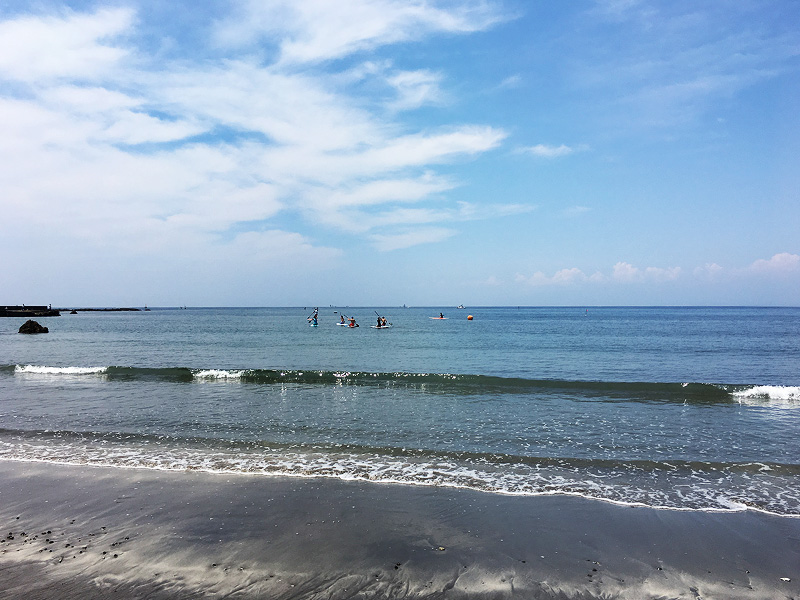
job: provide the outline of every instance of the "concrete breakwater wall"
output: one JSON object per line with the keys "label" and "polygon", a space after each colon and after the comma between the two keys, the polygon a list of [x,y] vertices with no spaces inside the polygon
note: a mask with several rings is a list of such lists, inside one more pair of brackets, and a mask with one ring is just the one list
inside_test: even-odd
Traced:
{"label": "concrete breakwater wall", "polygon": [[52,309],[51,306],[10,305],[6,306],[0,306],[0,317],[24,317],[28,318],[33,317],[41,317],[60,316],[60,311],[57,309]]}

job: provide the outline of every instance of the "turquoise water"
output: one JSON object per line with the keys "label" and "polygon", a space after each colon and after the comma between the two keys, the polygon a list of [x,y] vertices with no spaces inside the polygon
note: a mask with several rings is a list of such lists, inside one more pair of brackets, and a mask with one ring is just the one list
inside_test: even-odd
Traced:
{"label": "turquoise water", "polygon": [[[84,313],[40,320],[51,333],[28,337],[15,333],[24,319],[0,319],[0,458],[129,467],[334,477],[416,485],[460,486],[495,493],[533,494],[572,493],[609,501],[685,510],[755,510],[800,517],[800,309],[782,308],[319,308],[319,327],[309,327],[306,318],[314,308],[161,309],[130,313]],[[357,317],[359,328],[337,326],[341,313]],[[376,313],[387,316],[392,329],[375,330]],[[442,311],[448,320],[432,320]]]}

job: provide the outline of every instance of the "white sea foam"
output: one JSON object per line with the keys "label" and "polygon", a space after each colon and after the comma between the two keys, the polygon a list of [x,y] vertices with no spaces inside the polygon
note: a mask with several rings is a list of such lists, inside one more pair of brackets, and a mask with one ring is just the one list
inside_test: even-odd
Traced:
{"label": "white sea foam", "polygon": [[106,372],[108,367],[60,367],[29,365],[16,365],[14,373],[49,375],[85,375],[102,374]]}
{"label": "white sea foam", "polygon": [[662,509],[724,512],[754,510],[796,518],[800,517],[800,496],[793,485],[787,485],[787,477],[774,477],[757,472],[722,472],[704,473],[690,469],[677,473],[670,470],[656,470],[643,481],[634,470],[624,465],[611,469],[601,467],[589,469],[552,466],[536,466],[462,462],[448,459],[399,457],[343,452],[306,452],[263,446],[255,449],[233,448],[203,449],[173,446],[169,440],[157,440],[154,447],[126,443],[110,443],[105,439],[84,439],[72,442],[59,437],[46,440],[0,439],[0,459],[175,471],[200,471],[222,474],[272,475],[296,477],[326,477],[349,481],[459,488],[514,496],[573,495],[625,505],[646,506]]}
{"label": "white sea foam", "polygon": [[204,380],[233,379],[240,379],[245,372],[242,370],[225,370],[211,369],[209,370],[203,370],[194,372],[194,378]]}
{"label": "white sea foam", "polygon": [[771,405],[787,407],[800,407],[800,387],[796,386],[756,386],[742,390],[733,393],[733,395],[741,404],[760,404],[766,401]]}

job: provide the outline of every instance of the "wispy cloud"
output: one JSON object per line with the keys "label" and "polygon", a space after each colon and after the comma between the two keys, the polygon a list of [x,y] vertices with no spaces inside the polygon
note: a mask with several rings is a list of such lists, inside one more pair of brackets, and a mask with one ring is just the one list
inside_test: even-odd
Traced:
{"label": "wispy cloud", "polygon": [[562,213],[563,216],[569,218],[575,218],[587,213],[591,211],[591,208],[585,206],[577,205],[575,206],[569,207],[563,210]]}
{"label": "wispy cloud", "polygon": [[435,32],[464,33],[482,30],[501,20],[501,13],[485,0],[471,1],[440,8],[436,3],[420,0],[398,2],[391,0],[352,0],[346,3],[332,3],[326,0],[308,0],[301,2],[286,0],[250,0],[241,4],[237,16],[221,22],[217,35],[222,43],[237,46],[251,44],[266,38],[279,40],[280,62],[286,64],[309,63],[330,60],[385,45],[417,40]]}
{"label": "wispy cloud", "polygon": [[397,98],[389,103],[389,107],[394,110],[407,110],[433,104],[442,104],[445,100],[445,96],[440,88],[441,75],[428,70],[419,70],[415,71],[404,71],[393,74],[386,81],[396,90]]}
{"label": "wispy cloud", "polygon": [[[390,107],[401,111],[442,102],[441,73],[429,69],[399,70],[388,64],[362,69],[357,83],[346,70],[317,71],[306,67],[388,44],[418,40],[439,33],[468,33],[489,27],[501,18],[498,8],[484,1],[439,5],[428,2],[358,1],[342,5],[319,1],[301,2],[276,1],[244,3],[209,29],[215,36],[202,60],[161,61],[136,42],[143,16],[128,8],[20,16],[0,22],[0,87],[0,155],[4,163],[0,181],[6,195],[6,224],[34,209],[43,215],[36,226],[75,235],[96,247],[117,247],[138,252],[180,250],[213,239],[242,249],[260,247],[262,253],[293,247],[300,253],[314,241],[268,221],[292,212],[315,224],[370,237],[380,248],[390,249],[447,239],[454,231],[443,227],[409,232],[408,225],[464,221],[466,209],[442,197],[460,183],[435,172],[434,167],[467,159],[498,147],[508,135],[503,130],[480,124],[442,124],[415,131],[385,115],[384,107],[363,101],[355,84],[373,77],[375,86],[396,91]],[[471,218],[493,218],[505,211],[472,209]],[[261,232],[233,233],[243,224],[255,224]],[[353,226],[352,212],[367,225]]]}
{"label": "wispy cloud", "polygon": [[520,148],[518,152],[526,153],[543,158],[556,158],[566,156],[576,152],[586,150],[586,146],[569,146],[562,144],[558,146],[554,146],[543,144],[536,144],[538,145]]}
{"label": "wispy cloud", "polygon": [[453,236],[456,232],[451,229],[435,227],[428,227],[424,228],[416,228],[407,232],[391,234],[375,234],[370,237],[378,250],[383,251],[391,251],[429,243],[440,242]]}
{"label": "wispy cloud", "polygon": [[587,12],[585,34],[588,46],[585,55],[578,60],[585,66],[577,71],[576,84],[591,93],[594,105],[614,116],[614,126],[624,122],[624,132],[632,127],[670,127],[692,123],[702,115],[754,84],[777,76],[786,69],[786,61],[800,55],[796,30],[778,23],[784,34],[765,26],[765,19],[779,17],[781,11],[754,3],[703,5],[683,5],[632,0],[602,0]]}

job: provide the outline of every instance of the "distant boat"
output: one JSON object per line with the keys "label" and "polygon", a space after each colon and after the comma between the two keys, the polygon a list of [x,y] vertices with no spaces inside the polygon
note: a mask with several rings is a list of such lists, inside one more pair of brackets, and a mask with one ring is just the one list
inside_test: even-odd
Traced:
{"label": "distant boat", "polygon": [[457,306],[457,309],[465,309],[465,306],[462,304],[461,304]]}

